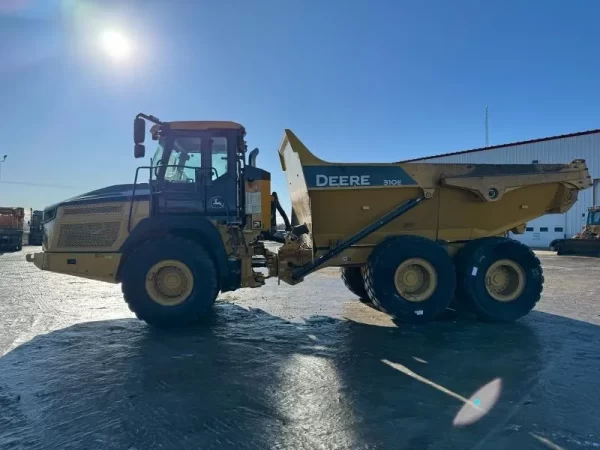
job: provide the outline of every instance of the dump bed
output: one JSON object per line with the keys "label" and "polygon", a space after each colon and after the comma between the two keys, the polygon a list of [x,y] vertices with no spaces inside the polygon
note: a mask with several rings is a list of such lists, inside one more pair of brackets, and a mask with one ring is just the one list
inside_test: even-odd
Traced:
{"label": "dump bed", "polygon": [[24,208],[16,208],[0,207],[0,229],[9,230],[22,230],[23,228]]}
{"label": "dump bed", "polygon": [[512,229],[520,228],[525,223],[548,213],[563,213],[570,209],[577,199],[578,192],[591,186],[592,181],[584,160],[577,160],[567,164],[535,164],[519,165],[395,163],[391,164],[331,163],[321,160],[311,153],[290,130],[286,130],[279,151],[282,168],[285,172],[292,204],[300,224],[306,224],[310,232],[303,239],[316,250],[326,249],[356,233],[405,201],[422,197],[426,199],[416,207],[365,238],[356,245],[373,245],[390,235],[409,234],[450,241],[460,241],[501,234]]}

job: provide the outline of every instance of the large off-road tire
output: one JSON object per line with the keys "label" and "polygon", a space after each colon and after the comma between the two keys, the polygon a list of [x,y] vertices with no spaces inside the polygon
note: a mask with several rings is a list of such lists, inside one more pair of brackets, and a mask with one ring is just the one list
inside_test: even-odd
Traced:
{"label": "large off-road tire", "polygon": [[544,279],[540,261],[529,247],[513,239],[496,237],[473,240],[460,250],[455,259],[457,270],[457,300],[483,321],[512,322],[528,314],[535,306],[541,297]]}
{"label": "large off-road tire", "polygon": [[341,267],[341,277],[345,285],[352,293],[358,297],[361,302],[365,303],[369,303],[371,302],[365,288],[362,272],[360,267]]}
{"label": "large off-road tire", "polygon": [[208,252],[200,245],[192,241],[177,237],[171,237],[149,242],[133,250],[127,258],[122,273],[122,289],[125,301],[138,318],[158,327],[168,327],[183,326],[196,322],[209,313],[219,291],[217,272],[214,262]]}
{"label": "large off-road tire", "polygon": [[456,281],[453,263],[447,251],[436,242],[419,236],[399,236],[387,239],[377,246],[370,255],[364,273],[365,287],[370,299],[380,310],[389,314],[400,322],[423,323],[433,320],[445,311],[454,295]]}

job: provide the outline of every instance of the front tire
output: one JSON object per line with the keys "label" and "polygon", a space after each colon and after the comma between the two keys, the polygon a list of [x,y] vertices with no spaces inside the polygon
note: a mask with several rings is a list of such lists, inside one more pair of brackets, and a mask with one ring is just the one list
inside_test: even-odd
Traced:
{"label": "front tire", "polygon": [[382,311],[387,313],[399,321],[411,323],[423,323],[431,321],[446,311],[454,294],[456,282],[453,263],[447,251],[439,244],[429,239],[417,236],[398,236],[386,240],[373,250],[367,263],[364,275],[365,288],[372,302]]}
{"label": "front tire", "polygon": [[196,322],[210,312],[219,290],[217,272],[213,260],[203,247],[192,241],[177,237],[169,237],[158,241],[151,241],[134,250],[127,258],[122,273],[122,289],[125,301],[139,319],[158,327],[172,327],[183,326]]}
{"label": "front tire", "polygon": [[473,240],[462,248],[456,258],[457,272],[457,298],[482,321],[512,322],[528,314],[535,306],[541,297],[544,279],[540,261],[529,247],[513,239],[495,237]]}

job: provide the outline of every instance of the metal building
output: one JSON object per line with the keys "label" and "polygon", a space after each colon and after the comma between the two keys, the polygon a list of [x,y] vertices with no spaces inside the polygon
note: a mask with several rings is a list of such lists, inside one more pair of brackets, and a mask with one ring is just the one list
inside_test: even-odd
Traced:
{"label": "metal building", "polygon": [[585,159],[588,166],[590,174],[594,180],[594,188],[580,192],[578,200],[574,206],[565,214],[552,214],[541,217],[527,224],[526,232],[522,235],[513,235],[513,237],[535,248],[548,248],[551,241],[557,238],[569,237],[581,230],[585,223],[588,207],[595,205],[600,205],[600,129],[587,131],[482,148],[437,155],[411,160],[405,162],[456,163],[522,164],[541,163],[568,163],[575,159]]}

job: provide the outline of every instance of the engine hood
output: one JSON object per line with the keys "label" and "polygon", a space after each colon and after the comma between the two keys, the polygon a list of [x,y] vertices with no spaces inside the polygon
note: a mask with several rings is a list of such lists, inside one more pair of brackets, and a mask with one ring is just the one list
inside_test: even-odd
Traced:
{"label": "engine hood", "polygon": [[[90,204],[114,202],[127,201],[131,201],[134,194],[134,184],[119,184],[91,191],[71,198],[64,201],[45,208],[44,212],[53,210],[61,206]],[[138,183],[135,187],[135,200],[148,199],[150,192],[149,183]]]}

